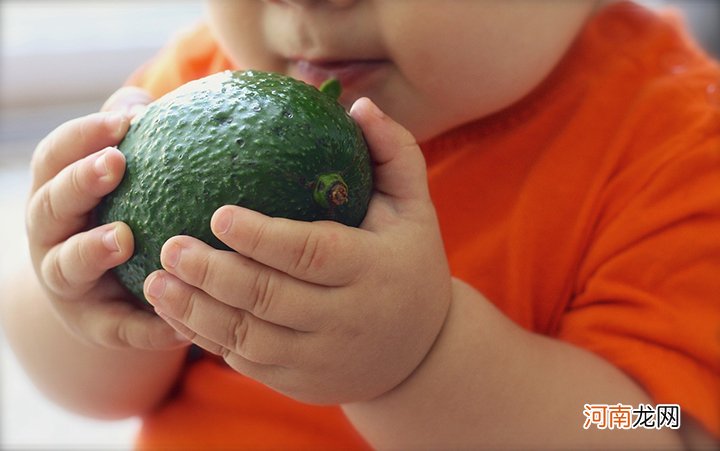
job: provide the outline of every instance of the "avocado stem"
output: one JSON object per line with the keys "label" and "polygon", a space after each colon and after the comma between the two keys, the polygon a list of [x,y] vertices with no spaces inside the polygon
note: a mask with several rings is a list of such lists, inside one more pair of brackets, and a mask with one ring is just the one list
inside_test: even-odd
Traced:
{"label": "avocado stem", "polygon": [[316,179],[313,195],[315,202],[320,206],[324,208],[329,209],[346,204],[349,200],[348,187],[340,175],[336,173],[322,174]]}
{"label": "avocado stem", "polygon": [[322,83],[319,88],[320,91],[326,94],[335,100],[338,100],[342,92],[342,87],[338,79],[334,78],[329,78]]}
{"label": "avocado stem", "polygon": [[339,206],[344,204],[348,202],[349,198],[348,197],[347,186],[342,183],[338,182],[331,186],[328,195],[329,201],[331,205],[335,206]]}

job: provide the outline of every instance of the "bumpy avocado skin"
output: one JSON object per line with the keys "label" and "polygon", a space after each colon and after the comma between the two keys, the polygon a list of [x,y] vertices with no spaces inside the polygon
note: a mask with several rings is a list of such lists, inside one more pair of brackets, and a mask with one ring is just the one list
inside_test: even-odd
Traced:
{"label": "bumpy avocado skin", "polygon": [[[192,235],[219,249],[228,249],[211,232],[209,222],[214,211],[222,205],[232,204],[239,205],[273,216],[307,221],[332,220],[357,227],[365,217],[372,190],[372,169],[366,144],[359,128],[335,99],[311,86],[283,75],[254,71],[237,72],[227,71],[188,83],[149,105],[145,112],[134,120],[119,148],[126,158],[126,174],[117,189],[103,199],[98,208],[99,223],[123,221],[132,229],[136,249],[130,260],[114,269],[118,278],[138,299],[144,299],[143,282],[148,274],[161,267],[159,257],[162,244],[174,235]],[[312,199],[317,176],[338,172],[347,185],[348,202],[342,205],[323,208]]]}

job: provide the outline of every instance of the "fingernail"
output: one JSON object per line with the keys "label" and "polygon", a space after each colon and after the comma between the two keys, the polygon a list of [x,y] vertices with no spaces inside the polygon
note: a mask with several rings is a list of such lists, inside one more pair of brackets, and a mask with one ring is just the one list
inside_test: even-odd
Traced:
{"label": "fingernail", "polygon": [[109,130],[111,130],[112,136],[118,139],[123,136],[126,130],[128,119],[125,113],[119,112],[112,112],[106,116],[106,124]]}
{"label": "fingernail", "polygon": [[120,246],[117,237],[116,229],[114,227],[113,229],[105,232],[102,237],[102,242],[106,249],[112,252],[116,252],[120,251]]}
{"label": "fingernail", "polygon": [[164,277],[156,273],[148,283],[146,290],[146,295],[151,299],[158,299],[162,297],[164,293],[166,286],[166,282]]}
{"label": "fingernail", "polygon": [[353,105],[350,111],[354,110],[356,105],[360,102],[364,102],[367,103],[368,112],[374,116],[379,119],[384,119],[385,115],[379,107],[371,100],[366,97],[357,100]]}
{"label": "fingernail", "polygon": [[216,212],[213,218],[213,222],[212,227],[216,234],[220,235],[225,234],[230,230],[233,220],[232,213],[226,210],[221,210]]}
{"label": "fingernail", "polygon": [[385,118],[385,116],[384,112],[379,109],[376,104],[369,99],[366,98],[366,102],[368,103],[368,109],[370,113],[376,117],[376,118],[381,119]]}
{"label": "fingernail", "polygon": [[178,263],[180,259],[181,251],[181,247],[173,242],[163,250],[162,255],[162,260],[163,264],[167,267],[174,268]]}
{"label": "fingernail", "polygon": [[109,173],[109,169],[107,165],[107,158],[106,156],[107,152],[103,152],[94,162],[94,169],[96,173],[99,178],[105,177]]}

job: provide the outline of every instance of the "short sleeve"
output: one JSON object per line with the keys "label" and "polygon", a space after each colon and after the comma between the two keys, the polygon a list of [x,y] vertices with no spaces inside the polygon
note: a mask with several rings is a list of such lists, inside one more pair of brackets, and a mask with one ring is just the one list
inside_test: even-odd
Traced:
{"label": "short sleeve", "polygon": [[[625,203],[602,218],[581,267],[577,293],[560,324],[559,337],[596,353],[612,363],[636,380],[653,398],[654,402],[680,404],[681,414],[694,417],[716,436],[720,438],[720,131],[697,142],[687,142],[686,150],[674,153],[648,172],[647,168],[629,171],[618,178],[634,179],[636,191],[626,197]],[[617,179],[615,185],[622,187],[623,181]]]}

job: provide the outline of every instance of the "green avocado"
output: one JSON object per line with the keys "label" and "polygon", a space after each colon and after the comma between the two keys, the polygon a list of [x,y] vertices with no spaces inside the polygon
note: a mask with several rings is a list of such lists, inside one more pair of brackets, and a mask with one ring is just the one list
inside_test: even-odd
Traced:
{"label": "green avocado", "polygon": [[257,71],[226,71],[190,82],[150,104],[142,114],[134,119],[125,137],[118,147],[126,159],[126,172],[119,186],[102,200],[97,210],[98,223],[124,221],[131,228],[135,242],[134,256],[114,270],[121,283],[140,299],[144,299],[143,283],[147,275],[160,267],[160,250],[165,241],[174,235],[191,235],[219,249],[229,249],[212,234],[209,224],[212,215],[219,206],[234,204],[255,210],[267,215],[305,221],[330,220],[357,227],[365,216],[373,188],[371,163],[366,143],[359,127],[338,102],[339,88],[337,82],[326,83],[321,91],[312,86],[284,75]]}

